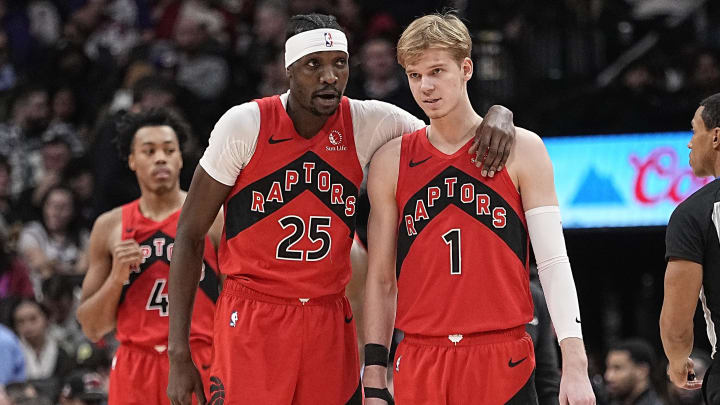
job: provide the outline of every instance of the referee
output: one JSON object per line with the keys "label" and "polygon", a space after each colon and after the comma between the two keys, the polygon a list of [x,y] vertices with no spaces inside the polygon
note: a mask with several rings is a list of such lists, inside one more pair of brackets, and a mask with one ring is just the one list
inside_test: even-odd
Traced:
{"label": "referee", "polygon": [[[716,179],[697,191],[677,207],[670,218],[666,234],[666,266],[664,300],[660,318],[661,339],[669,362],[668,374],[674,385],[687,389],[702,389],[707,404],[720,404],[720,367],[715,356],[718,347],[715,325],[720,325],[720,243],[718,237],[720,231],[720,180]],[[689,163],[697,177],[720,176],[720,92],[702,101],[692,120],[693,135],[688,145],[690,152]],[[713,362],[705,375],[704,382],[695,380],[693,363],[689,356],[693,348],[693,318],[699,296],[702,303],[707,325],[708,337],[713,348]]]}

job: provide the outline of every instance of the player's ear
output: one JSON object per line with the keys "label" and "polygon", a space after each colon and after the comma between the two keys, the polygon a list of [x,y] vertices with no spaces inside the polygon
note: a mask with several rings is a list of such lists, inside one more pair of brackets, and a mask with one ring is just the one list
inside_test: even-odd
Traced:
{"label": "player's ear", "polygon": [[711,130],[712,134],[712,145],[715,150],[720,149],[720,127],[716,127]]}
{"label": "player's ear", "polygon": [[134,153],[130,153],[128,156],[128,165],[130,169],[134,172],[135,170],[135,158]]}
{"label": "player's ear", "polygon": [[469,81],[471,79],[473,72],[473,64],[472,60],[468,57],[467,57],[465,58],[464,58],[461,64],[461,68],[463,72],[464,78],[465,81]]}

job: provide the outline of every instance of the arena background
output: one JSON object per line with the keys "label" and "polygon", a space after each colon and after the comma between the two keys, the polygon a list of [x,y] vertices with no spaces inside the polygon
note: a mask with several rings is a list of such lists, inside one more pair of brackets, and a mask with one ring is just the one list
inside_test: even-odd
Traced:
{"label": "arena background", "polygon": [[[658,215],[645,226],[630,223],[618,228],[613,210],[603,225],[603,199],[595,201],[597,221],[590,227],[566,228],[567,243],[580,299],[586,341],[594,373],[601,373],[604,353],[612,342],[629,337],[643,337],[661,352],[658,327],[664,269],[664,225],[677,201],[665,197],[676,179],[679,195],[686,195],[701,184],[687,175],[687,157],[681,139],[689,140],[690,120],[700,100],[720,90],[720,2],[697,0],[460,0],[456,1],[328,0],[0,0],[0,151],[12,168],[11,181],[2,194],[3,219],[9,231],[6,246],[12,248],[19,232],[40,214],[32,193],[51,180],[41,177],[53,171],[48,167],[36,172],[42,147],[59,139],[71,146],[73,170],[91,174],[94,181],[80,203],[84,228],[100,213],[138,196],[130,174],[116,157],[110,141],[116,119],[134,106],[133,90],[142,90],[142,78],[152,78],[145,88],[170,87],[174,105],[192,124],[195,136],[186,149],[182,184],[185,189],[215,121],[232,105],[286,90],[282,54],[286,18],[296,13],[319,12],[335,14],[349,35],[352,68],[346,96],[388,100],[422,117],[395,62],[393,45],[403,28],[417,15],[455,9],[472,31],[475,73],[470,85],[471,100],[481,114],[492,104],[503,104],[514,111],[516,124],[534,131],[548,140],[570,139],[582,135],[598,135],[600,140],[611,134],[633,134],[639,145],[656,140],[656,132],[682,132],[674,142],[678,163],[671,167],[666,157],[659,160],[653,176],[653,194],[664,196]],[[696,345],[709,350],[702,317],[696,319]],[[611,178],[622,163],[611,159],[595,168]],[[30,269],[36,296],[42,298],[42,276]],[[628,172],[617,187],[633,187],[639,173]],[[629,219],[649,206],[635,202],[626,206]],[[4,324],[12,325],[7,303],[3,315]],[[595,194],[600,183],[589,184],[585,190]],[[26,97],[45,91],[45,100]],[[32,114],[47,108],[47,117]],[[599,148],[591,143],[577,148]]]}

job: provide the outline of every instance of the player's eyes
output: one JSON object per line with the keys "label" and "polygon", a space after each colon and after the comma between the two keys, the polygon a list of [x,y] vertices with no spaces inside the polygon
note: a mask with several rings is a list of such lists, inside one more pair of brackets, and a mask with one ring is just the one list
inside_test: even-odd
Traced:
{"label": "player's eyes", "polygon": [[414,73],[409,73],[408,76],[409,78],[414,79],[419,77],[418,73],[416,73],[412,72]]}
{"label": "player's eyes", "polygon": [[339,59],[338,59],[336,63],[339,66],[345,66],[347,64],[347,60],[343,58]]}
{"label": "player's eyes", "polygon": [[437,74],[443,71],[442,70],[441,68],[436,68],[433,70],[433,74]]}

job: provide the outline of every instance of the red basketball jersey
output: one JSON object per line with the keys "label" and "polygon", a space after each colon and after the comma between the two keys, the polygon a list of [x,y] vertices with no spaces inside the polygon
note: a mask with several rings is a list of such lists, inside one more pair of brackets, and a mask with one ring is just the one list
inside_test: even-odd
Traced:
{"label": "red basketball jersey", "polygon": [[[171,215],[163,221],[157,222],[144,217],[139,208],[139,199],[122,206],[122,240],[133,239],[140,245],[144,258],[142,264],[131,272],[128,284],[124,286],[117,312],[117,337],[120,342],[133,344],[151,348],[167,347],[169,330],[168,305],[168,284],[169,269],[180,210]],[[218,292],[217,257],[210,239],[206,235],[203,262],[203,273],[196,296],[191,324],[190,340],[212,343],[213,319]]]}
{"label": "red basketball jersey", "polygon": [[399,215],[396,268],[398,283],[397,327],[411,334],[434,335],[463,334],[506,329],[525,324],[533,318],[533,307],[529,284],[527,227],[520,197],[505,169],[493,178],[483,178],[468,152],[471,142],[452,155],[447,155],[434,148],[427,138],[425,128],[411,134],[403,135],[396,197]]}
{"label": "red basketball jersey", "polygon": [[329,117],[321,130],[309,140],[298,135],[278,96],[256,100],[260,110],[261,123],[256,149],[250,161],[238,177],[224,206],[225,220],[223,239],[219,252],[220,264],[223,273],[240,280],[246,287],[274,296],[296,298],[311,298],[343,291],[351,276],[349,255],[355,228],[355,207],[359,188],[363,175],[356,152],[349,104],[349,100],[343,97],[337,111]]}

